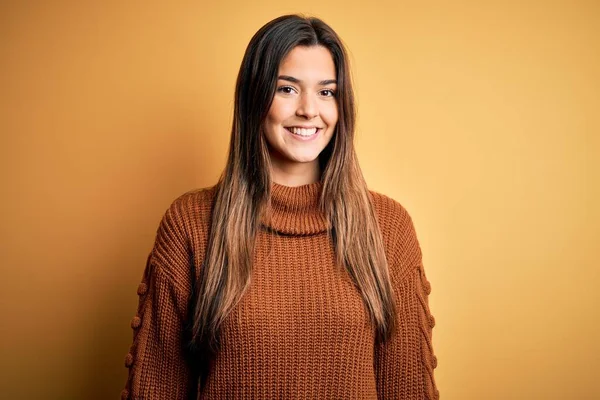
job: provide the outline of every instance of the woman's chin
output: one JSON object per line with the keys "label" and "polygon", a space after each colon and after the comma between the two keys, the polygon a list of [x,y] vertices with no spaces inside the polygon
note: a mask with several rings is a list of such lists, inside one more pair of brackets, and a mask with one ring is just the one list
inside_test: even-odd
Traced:
{"label": "woman's chin", "polygon": [[320,152],[316,149],[306,149],[290,148],[284,149],[280,148],[280,150],[276,151],[271,151],[272,162],[286,164],[304,164],[317,162]]}
{"label": "woman's chin", "polygon": [[288,161],[294,163],[302,164],[311,163],[315,162],[318,158],[318,153],[316,154],[299,154],[291,156]]}

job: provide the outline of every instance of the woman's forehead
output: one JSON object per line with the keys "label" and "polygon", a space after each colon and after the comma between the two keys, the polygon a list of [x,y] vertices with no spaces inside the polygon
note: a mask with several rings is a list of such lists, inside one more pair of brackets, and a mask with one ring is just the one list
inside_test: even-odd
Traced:
{"label": "woman's forehead", "polygon": [[310,85],[313,84],[321,84],[325,81],[331,81],[336,79],[336,70],[333,58],[328,49],[322,46],[295,46],[282,61],[279,67],[279,76],[285,76],[294,78],[299,83]]}

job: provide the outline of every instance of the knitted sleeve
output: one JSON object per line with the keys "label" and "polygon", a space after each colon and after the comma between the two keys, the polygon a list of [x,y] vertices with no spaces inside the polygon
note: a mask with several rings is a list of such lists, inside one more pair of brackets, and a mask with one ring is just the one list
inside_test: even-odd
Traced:
{"label": "knitted sleeve", "polygon": [[179,214],[175,202],[165,214],[158,229],[154,246],[148,258],[141,282],[137,291],[139,298],[137,313],[130,324],[133,330],[133,342],[125,359],[125,365],[128,369],[128,376],[125,388],[120,395],[123,400],[185,399],[192,385],[190,369],[184,358],[184,349],[183,328],[186,321],[187,310],[190,293],[188,276],[185,271],[189,271],[188,243],[182,224],[177,222]]}
{"label": "knitted sleeve", "polygon": [[428,298],[431,288],[424,271],[421,251],[412,221],[405,209],[396,202],[392,205],[396,210],[392,219],[393,229],[387,241],[392,248],[388,262],[397,305],[397,330],[390,340],[375,347],[375,369],[378,398],[388,400],[439,400],[439,393],[436,387],[433,370],[438,364],[432,348],[432,332],[435,322],[428,305]]}

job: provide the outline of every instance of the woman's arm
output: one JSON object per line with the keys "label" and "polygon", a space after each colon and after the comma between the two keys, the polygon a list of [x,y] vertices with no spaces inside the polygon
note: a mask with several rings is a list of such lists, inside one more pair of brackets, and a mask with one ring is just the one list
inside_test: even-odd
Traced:
{"label": "woman's arm", "polygon": [[121,395],[123,400],[186,399],[193,384],[191,370],[184,357],[184,330],[190,293],[188,243],[182,223],[178,222],[180,216],[175,202],[165,214],[159,227],[154,247],[148,258],[141,283],[138,288],[139,302],[137,312],[131,323],[133,331],[133,342],[124,363],[129,370],[126,386]]}
{"label": "woman's arm", "polygon": [[388,262],[397,305],[397,331],[388,342],[375,347],[375,368],[378,398],[388,400],[414,400],[418,399],[429,400],[439,400],[439,393],[436,387],[433,370],[438,364],[432,348],[432,329],[435,322],[428,305],[428,296],[432,288],[426,278],[422,262],[422,255],[411,218],[400,205],[396,204],[400,209],[395,220],[398,224],[389,242],[397,244]]}

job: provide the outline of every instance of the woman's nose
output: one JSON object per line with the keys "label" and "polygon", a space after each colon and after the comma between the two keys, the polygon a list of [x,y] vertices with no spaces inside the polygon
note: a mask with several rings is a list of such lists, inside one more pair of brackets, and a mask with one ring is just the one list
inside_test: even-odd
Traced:
{"label": "woman's nose", "polygon": [[297,116],[302,116],[308,119],[312,119],[318,115],[318,108],[317,99],[312,95],[308,93],[303,93],[300,97],[298,107],[296,113]]}

